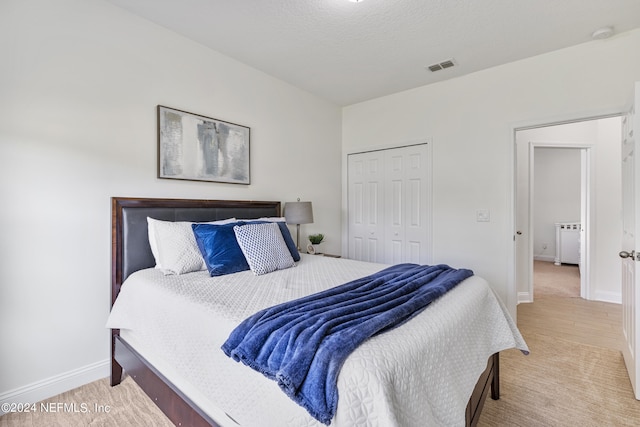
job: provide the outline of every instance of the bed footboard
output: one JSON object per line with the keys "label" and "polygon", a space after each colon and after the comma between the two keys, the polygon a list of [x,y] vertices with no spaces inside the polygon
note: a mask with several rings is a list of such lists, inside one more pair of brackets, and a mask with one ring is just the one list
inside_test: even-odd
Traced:
{"label": "bed footboard", "polygon": [[488,359],[487,367],[480,377],[475,387],[466,409],[466,426],[473,427],[477,425],[485,401],[490,388],[491,392],[491,399],[498,400],[500,396],[499,381],[499,353],[495,353]]}
{"label": "bed footboard", "polygon": [[111,370],[110,385],[115,386],[120,384],[122,380],[123,371],[123,367],[117,362],[115,353],[116,349],[116,339],[119,338],[119,329],[112,329],[111,332],[112,335],[111,340]]}
{"label": "bed footboard", "polygon": [[128,374],[176,426],[205,427],[221,427],[206,414],[166,378],[119,336],[114,334],[114,357],[112,361],[112,368],[117,364],[120,373],[112,371],[112,386],[115,378],[119,384],[123,369]]}

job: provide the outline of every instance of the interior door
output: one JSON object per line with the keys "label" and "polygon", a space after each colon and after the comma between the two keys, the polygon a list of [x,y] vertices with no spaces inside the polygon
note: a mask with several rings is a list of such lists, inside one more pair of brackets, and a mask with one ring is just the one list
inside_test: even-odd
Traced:
{"label": "interior door", "polygon": [[636,219],[640,211],[640,156],[638,152],[638,139],[633,132],[640,130],[640,116],[634,107],[640,105],[640,81],[635,86],[633,104],[629,112],[623,119],[622,154],[623,233],[622,240],[622,250],[619,254],[622,260],[622,325],[625,342],[623,350],[624,358],[636,399],[640,400],[640,358],[638,354],[640,327],[637,309],[640,305],[640,271],[635,271],[640,259],[640,222]]}
{"label": "interior door", "polygon": [[[514,242],[515,246],[515,276],[516,286],[513,296],[517,296],[518,302],[533,302],[533,258],[532,251],[533,243],[530,217],[531,193],[530,184],[533,165],[530,159],[533,152],[529,140],[516,142],[516,182],[515,200],[516,206]],[[521,295],[527,295],[526,300],[521,300]]]}

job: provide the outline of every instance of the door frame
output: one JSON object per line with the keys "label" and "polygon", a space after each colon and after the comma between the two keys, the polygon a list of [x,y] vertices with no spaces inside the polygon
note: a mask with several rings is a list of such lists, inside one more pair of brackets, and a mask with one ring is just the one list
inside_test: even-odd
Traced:
{"label": "door frame", "polygon": [[[561,116],[539,119],[533,119],[510,123],[508,130],[507,145],[508,143],[507,152],[509,157],[510,173],[511,178],[510,183],[509,217],[510,221],[508,232],[506,237],[511,248],[508,252],[507,267],[508,288],[506,305],[513,318],[517,320],[518,290],[516,277],[516,265],[517,261],[516,252],[516,227],[517,223],[516,219],[517,211],[516,207],[517,197],[517,162],[516,137],[518,131],[585,121],[609,118],[624,115],[623,109],[602,109],[600,110],[571,114]],[[595,161],[592,157],[592,162]]]}
{"label": "door frame", "polygon": [[519,239],[526,239],[528,275],[527,295],[518,295],[518,302],[534,302],[533,238],[535,231],[533,217],[534,219],[535,148],[562,148],[579,150],[581,163],[580,174],[581,191],[580,206],[580,216],[582,237],[580,241],[580,265],[581,269],[580,280],[580,296],[585,299],[591,299],[590,285],[591,271],[590,263],[591,253],[590,243],[591,239],[591,223],[592,213],[595,208],[592,204],[593,196],[592,192],[593,184],[592,172],[594,165],[595,158],[592,154],[593,144],[577,143],[538,141],[528,141],[528,152],[527,172],[528,180],[528,218],[527,231],[524,236]]}

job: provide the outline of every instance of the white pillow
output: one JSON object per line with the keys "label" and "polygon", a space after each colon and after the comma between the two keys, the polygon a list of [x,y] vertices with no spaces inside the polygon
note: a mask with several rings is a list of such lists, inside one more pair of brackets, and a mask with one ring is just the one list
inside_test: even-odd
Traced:
{"label": "white pillow", "polygon": [[197,246],[190,223],[184,222],[162,222],[155,225],[155,230],[159,260],[159,264],[162,270],[165,275],[173,274],[177,275],[204,269],[204,262],[201,254]]}
{"label": "white pillow", "polygon": [[286,218],[284,217],[264,217],[257,219],[261,221],[278,222],[286,222]]}
{"label": "white pillow", "polygon": [[[161,269],[167,274],[180,274],[192,271],[202,270],[206,269],[204,262],[193,233],[192,226],[193,222],[179,221],[165,221],[147,217],[149,241],[152,253],[156,262],[155,268]],[[225,220],[206,222],[208,224],[225,224],[235,222],[236,218],[231,218]]]}
{"label": "white pillow", "polygon": [[260,275],[282,269],[293,267],[295,263],[287,247],[279,227],[276,223],[265,223],[261,224],[249,224],[233,227],[239,245],[248,263],[250,268],[256,275]]}

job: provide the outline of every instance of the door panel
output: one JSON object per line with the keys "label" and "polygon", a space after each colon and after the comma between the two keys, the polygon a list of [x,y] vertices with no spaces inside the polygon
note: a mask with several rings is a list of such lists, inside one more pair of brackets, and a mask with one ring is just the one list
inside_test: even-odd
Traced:
{"label": "door panel", "polygon": [[[636,268],[639,258],[637,252],[640,251],[640,223],[637,219],[637,215],[640,211],[640,158],[637,152],[638,148],[637,138],[634,134],[634,130],[640,129],[640,117],[633,106],[623,120],[622,151],[622,182],[623,210],[622,217],[623,221],[622,248],[620,255],[622,259],[622,325],[625,342],[623,349],[624,358],[636,399],[640,400],[640,359],[638,355],[638,348],[640,329],[637,308],[640,304],[640,276]],[[640,105],[640,83],[635,83],[634,106]]]}
{"label": "door panel", "polygon": [[393,264],[404,262],[411,262],[421,264],[429,263],[431,259],[430,246],[430,207],[426,202],[430,197],[430,171],[430,159],[429,148],[426,144],[386,150],[386,175],[385,179],[387,183],[385,196],[389,196],[385,212],[388,218],[385,229],[386,240],[385,262]]}
{"label": "door panel", "polygon": [[404,149],[400,148],[384,151],[386,192],[385,214],[387,218],[385,230],[385,239],[384,262],[391,264],[401,263],[405,259],[404,234],[405,220],[404,222],[405,198],[405,179],[404,181],[405,160]]}
{"label": "door panel", "polygon": [[431,174],[429,170],[431,166],[430,153],[423,148],[419,150],[407,150],[406,158],[407,167],[405,178],[405,196],[407,201],[405,205],[405,261],[422,264],[432,261],[431,244]]}
{"label": "door panel", "polygon": [[384,171],[381,167],[382,160],[377,152],[365,153],[355,156],[348,156],[348,201],[349,217],[348,254],[349,258],[373,262],[382,262],[383,257],[382,250],[383,245],[379,241],[384,238],[383,210]]}

